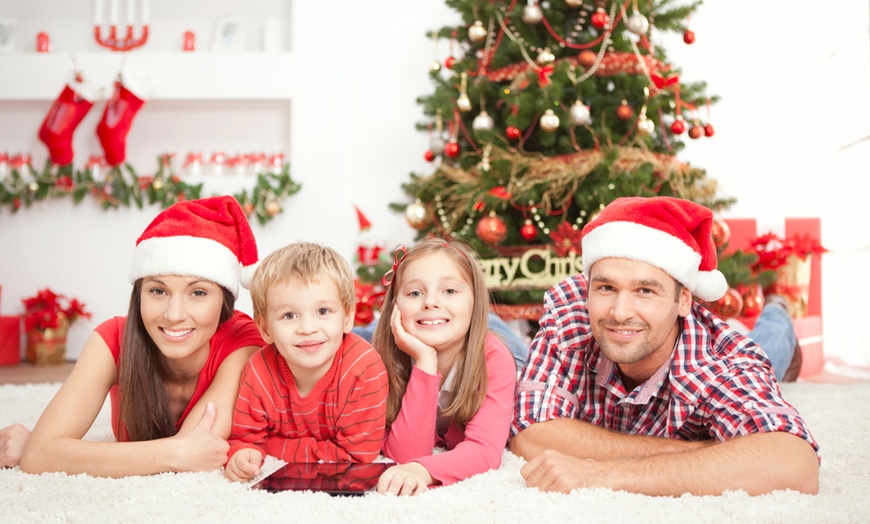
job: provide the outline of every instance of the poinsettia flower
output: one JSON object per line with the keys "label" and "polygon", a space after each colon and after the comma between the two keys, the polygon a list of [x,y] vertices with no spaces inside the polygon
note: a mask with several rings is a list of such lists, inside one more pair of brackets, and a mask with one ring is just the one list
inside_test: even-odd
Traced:
{"label": "poinsettia flower", "polygon": [[553,242],[553,249],[559,257],[564,257],[572,253],[576,255],[581,255],[581,240],[582,232],[574,227],[566,221],[562,221],[556,229],[550,236]]}
{"label": "poinsettia flower", "polygon": [[37,292],[35,296],[25,298],[21,300],[25,310],[23,317],[26,331],[50,329],[59,327],[64,317],[70,324],[80,317],[91,318],[91,313],[85,310],[85,305],[74,298],[69,300],[65,308],[60,301],[67,301],[67,297],[57,294],[47,288]]}

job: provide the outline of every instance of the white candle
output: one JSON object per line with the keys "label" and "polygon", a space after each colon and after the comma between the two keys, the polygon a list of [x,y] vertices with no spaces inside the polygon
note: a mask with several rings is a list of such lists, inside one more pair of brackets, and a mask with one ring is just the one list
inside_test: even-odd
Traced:
{"label": "white candle", "polygon": [[118,0],[112,0],[110,7],[110,24],[114,27],[117,23],[117,19],[118,15],[117,11],[118,7]]}
{"label": "white candle", "polygon": [[95,0],[95,15],[94,22],[95,26],[100,26],[102,22],[102,0]]}
{"label": "white candle", "polygon": [[134,0],[128,0],[127,2],[126,17],[128,26],[132,26],[134,23]]}
{"label": "white candle", "polygon": [[148,25],[150,17],[150,4],[149,0],[142,0],[142,22],[143,26]]}

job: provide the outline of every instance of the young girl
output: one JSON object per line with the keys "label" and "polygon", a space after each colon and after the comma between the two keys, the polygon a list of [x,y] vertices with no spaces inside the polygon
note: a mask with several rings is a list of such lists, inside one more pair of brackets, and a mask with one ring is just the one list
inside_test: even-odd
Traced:
{"label": "young girl", "polygon": [[[400,259],[403,248],[397,250],[393,267],[383,279],[387,288],[384,310],[373,337],[373,346],[378,349],[388,372],[390,386],[387,404],[388,430],[383,450],[385,456],[399,463],[386,471],[379,480],[378,492],[412,496],[425,491],[429,485],[448,485],[499,466],[507,440],[511,420],[517,370],[511,353],[497,337],[486,330],[489,299],[482,272],[472,251],[460,243],[438,239],[428,239],[414,246]],[[432,454],[435,446],[447,448],[445,452]]]}
{"label": "young girl", "polygon": [[[172,471],[199,471],[220,469],[226,459],[233,406],[237,395],[240,372],[250,355],[264,344],[251,318],[233,309],[242,276],[242,266],[253,266],[257,259],[255,240],[241,207],[232,197],[216,197],[177,203],[158,215],[137,241],[130,277],[133,289],[127,317],[115,317],[98,326],[86,344],[72,372],[40,418],[25,447],[20,463],[22,470],[31,473],[58,471],[114,477]],[[81,440],[100,412],[107,395],[111,396],[112,422],[117,442],[92,442]]]}

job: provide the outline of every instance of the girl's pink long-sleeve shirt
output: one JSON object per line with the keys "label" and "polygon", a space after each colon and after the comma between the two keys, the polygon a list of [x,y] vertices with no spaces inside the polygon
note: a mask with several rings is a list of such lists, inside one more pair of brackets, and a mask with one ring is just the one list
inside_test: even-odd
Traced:
{"label": "girl's pink long-sleeve shirt", "polygon": [[[449,485],[477,474],[499,467],[509,434],[517,376],[517,371],[512,354],[496,336],[489,332],[485,341],[485,356],[488,384],[486,396],[480,408],[462,432],[452,419],[443,439],[437,435],[436,424],[440,386],[440,373],[433,375],[413,367],[398,416],[388,430],[383,450],[384,455],[400,463],[413,461],[422,464],[436,481],[443,485]],[[433,454],[435,446],[447,448],[444,452]]]}

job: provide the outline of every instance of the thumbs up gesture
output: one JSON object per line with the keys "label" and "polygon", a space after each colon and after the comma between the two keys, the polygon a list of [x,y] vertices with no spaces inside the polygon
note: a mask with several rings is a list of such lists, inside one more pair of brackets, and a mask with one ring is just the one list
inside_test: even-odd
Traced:
{"label": "thumbs up gesture", "polygon": [[216,411],[213,403],[209,401],[199,423],[191,430],[183,435],[178,435],[172,438],[179,440],[179,461],[184,466],[178,469],[181,471],[212,471],[221,468],[226,461],[230,445],[223,439],[212,433],[216,418]]}

